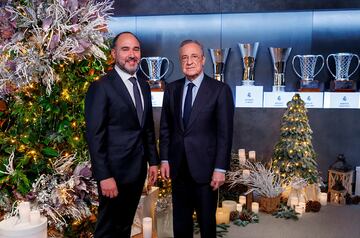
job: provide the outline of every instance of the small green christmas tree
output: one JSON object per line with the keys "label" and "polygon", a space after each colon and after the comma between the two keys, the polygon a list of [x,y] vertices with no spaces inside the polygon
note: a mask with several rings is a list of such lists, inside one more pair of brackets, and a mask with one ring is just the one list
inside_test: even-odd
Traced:
{"label": "small green christmas tree", "polygon": [[272,159],[272,165],[273,169],[276,173],[280,174],[283,179],[289,179],[296,177],[305,179],[310,184],[317,183],[319,179],[319,173],[317,169],[316,156],[312,143],[312,131],[309,124],[304,101],[301,99],[299,94],[295,94],[292,99],[292,100],[287,103],[287,109],[282,119],[280,139],[275,146]]}

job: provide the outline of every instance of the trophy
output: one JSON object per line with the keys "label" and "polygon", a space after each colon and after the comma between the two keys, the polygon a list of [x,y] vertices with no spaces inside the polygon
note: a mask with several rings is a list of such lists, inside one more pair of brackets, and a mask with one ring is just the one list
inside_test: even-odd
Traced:
{"label": "trophy", "polygon": [[[322,69],[324,65],[324,59],[322,55],[297,55],[293,57],[292,63],[293,69],[297,76],[301,78],[299,91],[302,92],[320,92],[320,85],[319,81],[315,80],[314,79],[314,78]],[[298,73],[295,66],[295,59],[299,59],[300,66],[300,70],[301,74]],[[315,70],[318,57],[319,58],[320,58],[322,62],[321,66],[317,71],[315,74]]]}
{"label": "trophy", "polygon": [[[358,68],[360,63],[360,60],[358,55],[350,53],[338,53],[334,54],[330,54],[326,59],[326,63],[327,67],[331,74],[335,79],[336,80],[332,81],[330,86],[332,91],[341,92],[352,92],[356,90],[356,86],[355,81],[349,79],[350,76],[353,75]],[[356,67],[353,72],[349,74],[349,70],[351,61],[354,56],[356,57],[358,62]],[[335,64],[336,74],[334,74],[331,70],[329,66],[329,60],[330,56],[334,58]]]}
{"label": "trophy", "polygon": [[274,80],[273,91],[276,92],[284,92],[285,90],[285,74],[286,62],[290,54],[292,48],[279,48],[269,47],[269,49],[271,56],[273,64],[274,70]]}
{"label": "trophy", "polygon": [[231,48],[226,48],[224,49],[209,49],[209,50],[213,64],[214,76],[215,79],[219,81],[224,82],[224,74],[226,61]]}
{"label": "trophy", "polygon": [[[164,86],[162,81],[160,80],[167,72],[169,68],[169,60],[165,57],[142,57],[140,63],[140,68],[143,73],[147,76],[149,85],[150,85],[151,91],[163,91]],[[149,74],[146,74],[141,65],[141,64],[143,60],[146,60],[148,68]],[[161,76],[161,66],[164,59],[167,63],[167,67],[164,73]]]}
{"label": "trophy", "polygon": [[259,44],[259,42],[255,42],[254,44],[246,43],[238,43],[238,44],[243,62],[243,67],[244,71],[243,72],[242,85],[250,86],[254,86],[254,84],[255,62]]}

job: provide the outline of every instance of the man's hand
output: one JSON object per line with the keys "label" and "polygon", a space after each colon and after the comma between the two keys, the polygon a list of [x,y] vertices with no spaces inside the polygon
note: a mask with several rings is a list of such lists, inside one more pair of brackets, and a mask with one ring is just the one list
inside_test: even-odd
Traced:
{"label": "man's hand", "polygon": [[100,181],[101,192],[103,196],[111,198],[117,197],[118,193],[118,191],[116,183],[113,177],[106,179]]}
{"label": "man's hand", "polygon": [[157,165],[153,165],[155,166],[150,166],[148,170],[148,184],[151,186],[153,186],[155,183],[157,179],[158,167]]}
{"label": "man's hand", "polygon": [[212,180],[210,184],[214,191],[218,189],[220,186],[224,184],[225,180],[225,173],[216,171],[213,172]]}
{"label": "man's hand", "polygon": [[161,166],[160,169],[161,175],[164,180],[168,180],[170,177],[170,170],[169,163],[167,162],[161,162]]}

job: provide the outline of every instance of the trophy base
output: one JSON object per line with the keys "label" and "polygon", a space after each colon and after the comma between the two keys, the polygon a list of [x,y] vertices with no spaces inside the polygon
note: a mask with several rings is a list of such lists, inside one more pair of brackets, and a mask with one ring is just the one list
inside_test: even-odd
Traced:
{"label": "trophy base", "polygon": [[272,86],[272,91],[275,92],[285,92],[285,86]]}
{"label": "trophy base", "polygon": [[299,92],[320,92],[320,82],[316,80],[301,80],[300,83],[300,87]]}
{"label": "trophy base", "polygon": [[255,81],[253,80],[242,80],[242,85],[245,86],[254,86],[255,85]]}
{"label": "trophy base", "polygon": [[352,80],[334,80],[330,82],[330,87],[331,91],[336,92],[355,92],[356,90],[356,82]]}
{"label": "trophy base", "polygon": [[150,87],[150,90],[153,92],[160,92],[164,91],[164,82],[160,80],[152,81],[154,80],[148,80],[148,83]]}

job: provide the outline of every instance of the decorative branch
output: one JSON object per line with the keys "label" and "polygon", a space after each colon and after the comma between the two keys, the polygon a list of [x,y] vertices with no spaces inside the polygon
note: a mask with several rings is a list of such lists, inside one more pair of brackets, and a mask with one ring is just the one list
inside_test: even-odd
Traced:
{"label": "decorative branch", "polygon": [[[10,38],[2,39],[4,37],[0,35],[0,52],[2,55],[0,58],[0,98],[9,93],[10,89],[20,89],[32,82],[43,83],[46,87],[48,93],[52,92],[52,86],[59,77],[54,73],[53,66],[57,64],[65,64],[90,57],[94,57],[97,59],[106,59],[106,56],[102,50],[108,48],[105,42],[107,27],[107,20],[111,13],[113,2],[112,0],[106,0],[99,2],[92,0],[81,2],[75,1],[61,1],[49,0],[39,4],[33,0],[26,6],[14,6],[8,5],[0,16],[1,21],[11,21],[18,33],[10,29],[11,24],[1,24],[6,26],[7,32],[11,33]],[[6,18],[1,16],[6,14],[10,16]]]}
{"label": "decorative branch", "polygon": [[[264,197],[276,197],[284,191],[282,184],[284,182],[280,177],[280,176],[270,169],[265,168],[263,164],[259,162],[251,162],[247,160],[244,166],[240,170],[233,172],[229,172],[228,175],[229,175],[230,187],[233,187],[238,184],[241,184],[249,186],[251,191],[255,191]],[[247,169],[250,170],[250,175],[246,177],[243,176],[243,169]]]}

